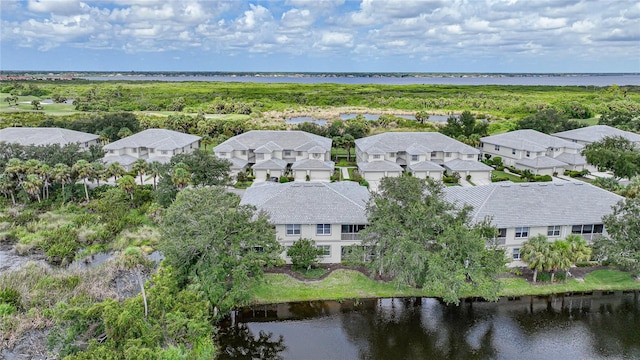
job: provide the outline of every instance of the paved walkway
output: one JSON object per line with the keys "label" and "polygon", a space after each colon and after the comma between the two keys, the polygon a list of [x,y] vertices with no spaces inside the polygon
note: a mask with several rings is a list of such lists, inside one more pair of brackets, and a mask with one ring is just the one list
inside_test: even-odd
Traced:
{"label": "paved walkway", "polygon": [[347,167],[342,167],[340,168],[342,176],[342,180],[346,180],[350,179],[349,172]]}

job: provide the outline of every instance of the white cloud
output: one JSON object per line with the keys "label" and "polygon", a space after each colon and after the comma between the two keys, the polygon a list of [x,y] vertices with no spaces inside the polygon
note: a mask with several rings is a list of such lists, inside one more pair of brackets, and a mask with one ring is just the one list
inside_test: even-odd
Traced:
{"label": "white cloud", "polygon": [[28,9],[31,11],[41,13],[47,13],[65,15],[76,14],[82,10],[83,4],[78,0],[28,0]]}

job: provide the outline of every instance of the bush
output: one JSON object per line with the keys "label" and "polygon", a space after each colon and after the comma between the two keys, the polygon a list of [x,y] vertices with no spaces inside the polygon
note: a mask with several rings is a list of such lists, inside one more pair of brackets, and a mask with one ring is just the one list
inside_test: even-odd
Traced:
{"label": "bush", "polygon": [[279,182],[282,183],[288,183],[289,181],[290,180],[286,177],[283,176],[279,178]]}
{"label": "bush", "polygon": [[18,290],[8,287],[6,287],[0,290],[0,304],[7,304],[12,306],[17,309],[21,309],[21,296]]}
{"label": "bush", "polygon": [[294,268],[301,269],[309,269],[316,264],[318,258],[323,252],[315,246],[315,241],[308,239],[299,239],[298,241],[294,242],[287,252],[287,256],[290,257]]}
{"label": "bush", "polygon": [[550,282],[551,280],[551,274],[546,272],[539,272],[537,277],[537,281],[540,282]]}

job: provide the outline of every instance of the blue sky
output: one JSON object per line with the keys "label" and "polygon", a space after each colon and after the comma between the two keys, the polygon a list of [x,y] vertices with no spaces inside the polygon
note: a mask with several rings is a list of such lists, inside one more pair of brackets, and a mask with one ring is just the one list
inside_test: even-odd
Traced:
{"label": "blue sky", "polygon": [[337,0],[239,1],[191,0],[29,0],[0,0],[0,70],[102,71],[255,71],[320,72],[640,72],[640,3],[636,0],[368,0],[357,1]]}

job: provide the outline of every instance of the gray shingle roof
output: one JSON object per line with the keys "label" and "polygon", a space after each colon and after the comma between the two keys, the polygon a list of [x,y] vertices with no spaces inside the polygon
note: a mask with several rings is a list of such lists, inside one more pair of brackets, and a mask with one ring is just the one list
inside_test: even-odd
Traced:
{"label": "gray shingle roof", "polygon": [[554,136],[569,140],[575,140],[590,143],[599,141],[606,137],[620,136],[625,138],[632,142],[640,142],[640,134],[636,134],[631,132],[625,131],[606,125],[595,125],[593,126],[585,127],[552,134]]}
{"label": "gray shingle roof", "polygon": [[496,184],[471,187],[447,187],[445,190],[446,200],[458,204],[467,204],[474,207],[472,215],[474,221],[481,221],[486,217],[493,217],[492,223],[499,228],[507,228],[521,226],[531,226],[569,225],[602,223],[602,217],[612,212],[611,207],[624,198],[620,196],[586,183],[577,181],[573,182]]}
{"label": "gray shingle roof", "polygon": [[563,153],[555,157],[555,159],[571,165],[585,165],[587,162],[585,157],[579,154]]}
{"label": "gray shingle roof", "polygon": [[326,161],[314,159],[304,159],[295,162],[292,164],[291,169],[298,170],[316,170],[320,169],[325,170],[333,170],[336,164],[332,161]]}
{"label": "gray shingle roof", "polygon": [[391,152],[406,151],[411,148],[413,152],[416,148],[413,145],[431,149],[429,152],[433,151],[456,152],[464,154],[480,154],[479,150],[437,132],[388,132],[359,139],[355,141],[357,147],[364,152],[370,153],[370,149],[376,148],[380,150],[384,150],[389,149],[385,152]]}
{"label": "gray shingle roof", "polygon": [[360,171],[403,171],[402,167],[396,163],[390,161],[384,160],[377,161],[365,162],[360,162],[357,164]]}
{"label": "gray shingle roof", "polygon": [[252,166],[253,169],[260,170],[260,169],[267,170],[280,170],[285,169],[288,163],[285,160],[272,158],[273,159],[270,159],[259,162]]}
{"label": "gray shingle roof", "polygon": [[481,162],[475,161],[467,161],[459,159],[454,159],[444,163],[445,168],[451,171],[489,171],[493,170],[493,168]]}
{"label": "gray shingle roof", "polygon": [[98,135],[60,128],[37,128],[15,127],[0,129],[0,140],[9,143],[14,143],[22,145],[45,145],[58,144],[62,146],[74,143],[78,143],[82,144],[99,139]]}
{"label": "gray shingle roof", "polygon": [[273,224],[367,224],[365,208],[370,194],[366,188],[354,182],[347,181],[330,183],[320,182],[294,182],[282,184],[268,182],[256,184],[246,190],[240,203],[242,205],[252,205],[269,213]]}
{"label": "gray shingle roof", "polygon": [[147,129],[104,146],[104,150],[113,150],[125,148],[137,148],[141,147],[152,148],[158,150],[172,150],[184,147],[192,143],[201,139],[199,136],[192,135],[165,129]]}
{"label": "gray shingle roof", "polygon": [[545,151],[549,148],[561,148],[582,149],[583,145],[562,139],[533,130],[529,129],[518,130],[496,135],[481,138],[481,142],[493,145],[497,145],[519,150],[531,151],[538,152]]}
{"label": "gray shingle roof", "polygon": [[567,163],[555,159],[550,157],[544,156],[532,158],[525,158],[517,160],[516,163],[517,164],[537,169],[549,168],[558,167],[563,167],[567,165]]}
{"label": "gray shingle roof", "polygon": [[272,142],[282,149],[300,151],[306,151],[316,146],[319,146],[327,151],[331,151],[332,139],[301,131],[254,130],[252,130],[236,136],[213,148],[215,152],[223,151],[228,152],[229,147],[235,150],[243,150],[256,149],[270,142]]}
{"label": "gray shingle roof", "polygon": [[444,172],[445,169],[439,165],[431,161],[422,161],[413,164],[407,165],[407,169],[411,171],[437,171]]}

